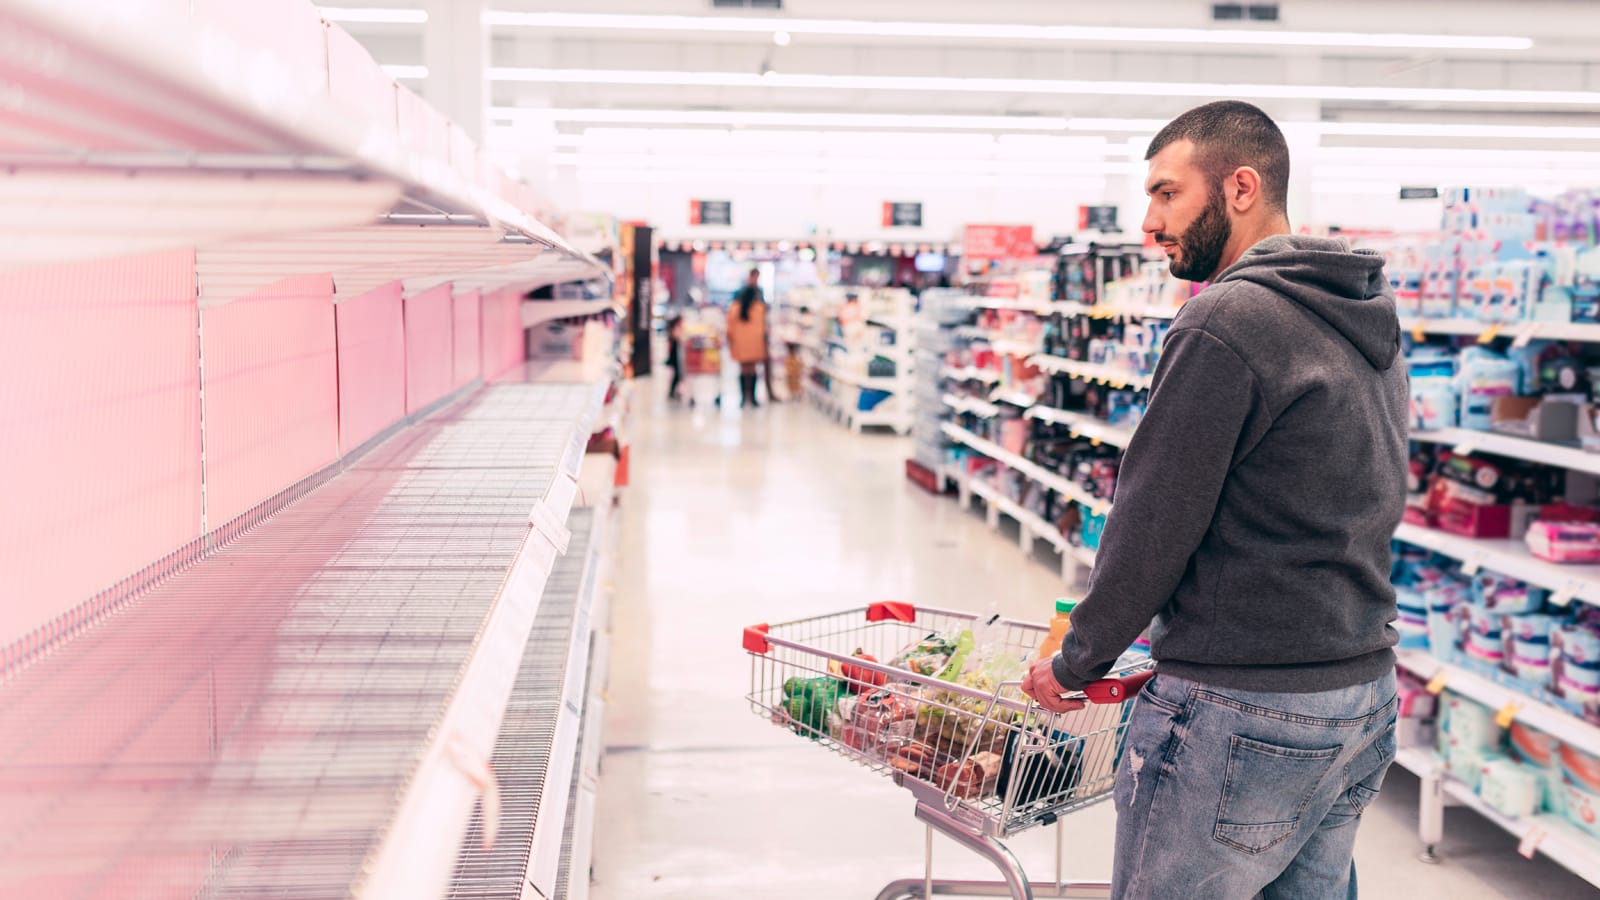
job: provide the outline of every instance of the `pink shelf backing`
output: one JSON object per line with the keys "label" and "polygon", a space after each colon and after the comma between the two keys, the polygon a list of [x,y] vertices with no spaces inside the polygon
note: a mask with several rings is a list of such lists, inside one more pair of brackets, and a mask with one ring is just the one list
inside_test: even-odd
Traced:
{"label": "pink shelf backing", "polygon": [[453,326],[454,346],[453,363],[454,367],[453,388],[461,388],[481,376],[481,332],[480,323],[482,308],[482,298],[477,290],[454,295],[454,321]]}
{"label": "pink shelf backing", "polygon": [[336,305],[339,396],[339,452],[343,456],[406,416],[406,347],[401,284],[396,282]]}
{"label": "pink shelf backing", "polygon": [[412,414],[450,393],[453,377],[453,319],[452,288],[448,285],[443,285],[412,297],[405,298],[406,383],[407,413]]}
{"label": "pink shelf backing", "polygon": [[39,268],[0,276],[0,457],[0,491],[6,510],[0,521],[0,642],[6,644],[72,609],[129,574],[200,535],[201,524],[196,284],[193,252],[180,251],[67,267]]}
{"label": "pink shelf backing", "polygon": [[249,510],[253,505],[337,459],[338,450],[337,383],[331,276],[313,275],[288,278],[249,297],[202,313],[205,396],[206,509],[208,526],[215,528]]}
{"label": "pink shelf backing", "polygon": [[496,291],[483,297],[482,312],[482,373],[487,382],[526,361],[526,340],[521,321],[521,293],[515,289],[508,288]]}

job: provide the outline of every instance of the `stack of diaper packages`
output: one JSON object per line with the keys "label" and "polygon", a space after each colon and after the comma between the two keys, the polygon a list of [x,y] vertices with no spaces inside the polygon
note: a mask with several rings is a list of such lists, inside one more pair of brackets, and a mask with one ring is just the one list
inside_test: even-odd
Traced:
{"label": "stack of diaper packages", "polygon": [[1556,624],[1549,633],[1550,661],[1548,692],[1554,702],[1591,722],[1600,723],[1600,609],[1580,605]]}

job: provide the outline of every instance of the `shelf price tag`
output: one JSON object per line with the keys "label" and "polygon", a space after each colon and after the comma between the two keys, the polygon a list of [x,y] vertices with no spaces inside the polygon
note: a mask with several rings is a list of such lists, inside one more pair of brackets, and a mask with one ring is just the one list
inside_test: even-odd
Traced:
{"label": "shelf price tag", "polygon": [[1569,580],[1551,594],[1550,601],[1553,605],[1564,607],[1570,604],[1576,596],[1581,587],[1581,583],[1575,580]]}
{"label": "shelf price tag", "polygon": [[1426,689],[1429,694],[1437,696],[1442,693],[1445,688],[1448,681],[1449,674],[1447,670],[1442,669],[1426,684]]}
{"label": "shelf price tag", "polygon": [[1495,324],[1490,326],[1478,336],[1477,343],[1481,345],[1486,345],[1491,343],[1500,336],[1503,328],[1500,324]]}
{"label": "shelf price tag", "polygon": [[1521,708],[1521,704],[1516,701],[1511,701],[1499,709],[1496,716],[1495,721],[1498,726],[1503,729],[1509,729]]}
{"label": "shelf price tag", "polygon": [[1454,445],[1453,451],[1456,455],[1469,456],[1476,452],[1477,446],[1474,440],[1470,437],[1462,440]]}
{"label": "shelf price tag", "polygon": [[1528,346],[1537,334],[1541,327],[1542,323],[1536,322],[1526,322],[1518,330],[1516,338],[1513,342],[1512,346],[1516,348],[1524,348]]}
{"label": "shelf price tag", "polygon": [[1463,560],[1462,572],[1469,577],[1476,575],[1482,567],[1486,557],[1484,553],[1475,553]]}
{"label": "shelf price tag", "polygon": [[1414,342],[1421,343],[1425,341],[1426,337],[1426,321],[1422,319],[1418,319],[1414,321],[1411,331],[1411,336]]}
{"label": "shelf price tag", "polygon": [[1518,854],[1527,859],[1533,859],[1539,846],[1548,834],[1546,830],[1539,826],[1534,826],[1524,835],[1518,846]]}

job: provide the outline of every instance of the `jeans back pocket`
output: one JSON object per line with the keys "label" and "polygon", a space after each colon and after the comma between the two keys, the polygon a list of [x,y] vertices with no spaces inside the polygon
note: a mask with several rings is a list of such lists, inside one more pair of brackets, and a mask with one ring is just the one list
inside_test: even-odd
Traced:
{"label": "jeans back pocket", "polygon": [[1343,750],[1340,746],[1310,750],[1287,747],[1234,735],[1231,739],[1225,778],[1214,833],[1217,842],[1254,855],[1276,846],[1294,835],[1301,816]]}

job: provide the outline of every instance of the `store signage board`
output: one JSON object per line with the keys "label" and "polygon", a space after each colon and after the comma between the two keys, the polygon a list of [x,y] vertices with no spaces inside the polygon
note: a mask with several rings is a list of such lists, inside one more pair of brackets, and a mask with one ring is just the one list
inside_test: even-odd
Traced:
{"label": "store signage board", "polygon": [[1435,187],[1420,187],[1416,186],[1408,187],[1402,186],[1399,192],[1399,199],[1404,200],[1439,199],[1439,189]]}
{"label": "store signage board", "polygon": [[1113,205],[1080,205],[1079,210],[1079,228],[1084,231],[1115,232],[1120,231],[1117,221],[1118,207]]}
{"label": "store signage board", "polygon": [[922,228],[922,202],[907,202],[885,201],[883,205],[883,226],[887,228]]}
{"label": "store signage board", "polygon": [[725,200],[690,200],[690,225],[719,226],[732,226],[731,201]]}
{"label": "store signage board", "polygon": [[1002,259],[1029,258],[1037,255],[1038,251],[1034,241],[1032,225],[967,225],[964,232],[963,251],[966,259]]}

